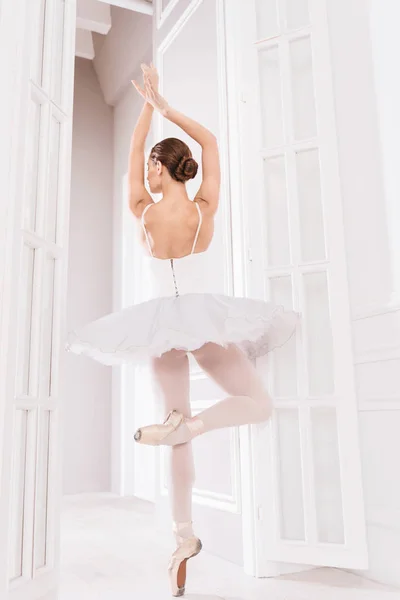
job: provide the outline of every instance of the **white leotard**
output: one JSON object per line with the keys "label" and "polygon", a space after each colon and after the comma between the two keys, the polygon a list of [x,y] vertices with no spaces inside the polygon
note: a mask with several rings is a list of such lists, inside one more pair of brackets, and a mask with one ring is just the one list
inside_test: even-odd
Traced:
{"label": "white leotard", "polygon": [[202,224],[202,213],[199,205],[196,201],[195,203],[199,216],[199,221],[190,254],[183,257],[164,259],[154,257],[144,219],[145,214],[153,204],[146,205],[142,215],[141,222],[146,239],[150,255],[148,257],[148,265],[151,276],[151,295],[155,297],[170,296],[174,295],[177,296],[190,293],[202,293],[215,291],[210,288],[208,276],[210,257],[208,252],[195,253],[195,249]]}

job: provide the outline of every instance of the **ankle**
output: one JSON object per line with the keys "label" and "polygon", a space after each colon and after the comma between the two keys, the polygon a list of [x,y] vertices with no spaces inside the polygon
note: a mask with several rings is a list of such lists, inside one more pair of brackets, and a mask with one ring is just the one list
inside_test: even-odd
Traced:
{"label": "ankle", "polygon": [[186,539],[194,537],[193,524],[191,520],[186,522],[173,522],[173,532],[175,536],[176,542],[179,545]]}

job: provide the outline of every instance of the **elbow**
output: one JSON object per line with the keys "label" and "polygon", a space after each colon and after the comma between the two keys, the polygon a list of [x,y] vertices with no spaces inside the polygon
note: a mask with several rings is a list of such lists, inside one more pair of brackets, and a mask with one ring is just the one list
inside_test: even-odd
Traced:
{"label": "elbow", "polygon": [[217,148],[218,144],[217,137],[210,131],[209,131],[206,138],[203,143],[203,147],[206,146],[216,146]]}

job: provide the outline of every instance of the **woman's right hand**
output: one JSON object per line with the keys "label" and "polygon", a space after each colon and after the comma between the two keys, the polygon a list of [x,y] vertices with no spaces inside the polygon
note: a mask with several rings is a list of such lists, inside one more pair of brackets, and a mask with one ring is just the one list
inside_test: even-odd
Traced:
{"label": "woman's right hand", "polygon": [[151,62],[149,67],[146,63],[141,63],[141,67],[143,74],[143,81],[146,82],[146,81],[150,81],[154,90],[158,92],[159,78],[159,76],[156,67]]}

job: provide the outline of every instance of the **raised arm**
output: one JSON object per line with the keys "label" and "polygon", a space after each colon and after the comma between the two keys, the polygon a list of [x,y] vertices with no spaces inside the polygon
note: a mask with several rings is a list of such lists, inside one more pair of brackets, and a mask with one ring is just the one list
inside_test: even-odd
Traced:
{"label": "raised arm", "polygon": [[[130,149],[128,170],[129,190],[129,205],[132,212],[137,218],[141,218],[145,206],[154,201],[145,187],[144,177],[145,143],[151,124],[152,117],[154,110],[152,104],[146,101],[144,105],[132,134]],[[136,81],[131,82],[137,87]],[[144,74],[146,70],[142,67]]]}
{"label": "raised arm", "polygon": [[202,202],[203,208],[212,217],[217,210],[219,201],[220,181],[220,165],[217,139],[213,133],[199,123],[179,112],[171,107],[167,107],[165,113],[165,117],[180,127],[202,147],[202,182],[199,189],[194,198],[197,201]]}
{"label": "raised arm", "polygon": [[151,70],[145,73],[145,89],[140,89],[138,85],[137,88],[144,98],[166,118],[180,127],[202,147],[202,183],[195,197],[195,200],[203,203],[203,208],[212,216],[216,211],[218,207],[220,184],[220,166],[218,146],[215,135],[208,129],[189,117],[170,107],[166,101],[158,92],[151,76]]}

